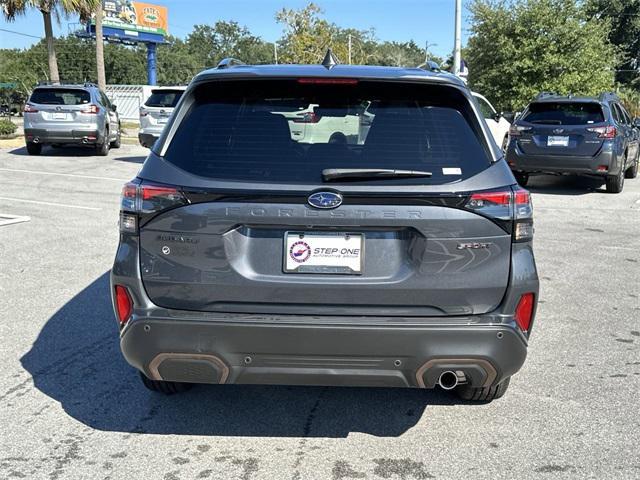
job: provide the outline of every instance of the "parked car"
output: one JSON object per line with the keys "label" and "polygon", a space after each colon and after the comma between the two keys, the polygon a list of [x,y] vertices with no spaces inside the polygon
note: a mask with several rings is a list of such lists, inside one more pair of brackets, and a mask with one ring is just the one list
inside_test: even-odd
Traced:
{"label": "parked car", "polygon": [[[146,388],[169,393],[183,390],[192,383],[344,385],[456,389],[463,399],[489,401],[504,395],[511,378],[524,364],[538,299],[538,279],[532,246],[533,224],[529,192],[518,186],[465,84],[452,74],[394,67],[297,65],[230,66],[228,61],[195,77],[137,176],[123,188],[120,218],[120,241],[111,274],[111,290],[124,358],[139,371]],[[364,105],[372,124],[354,143],[332,142],[327,134],[321,142],[298,141],[281,112],[314,104],[333,120],[334,133],[348,134],[343,117]]]}
{"label": "parked car", "polygon": [[485,97],[478,93],[472,91],[472,94],[475,98],[486,122],[497,145],[501,147],[503,151],[506,151],[509,135],[509,130],[511,126],[509,119],[513,120],[513,117],[507,113],[498,113],[490,102]]}
{"label": "parked car", "polygon": [[32,155],[40,155],[43,145],[61,146],[67,144],[92,146],[99,155],[107,155],[110,147],[119,148],[121,141],[120,121],[116,108],[102,91],[94,84],[86,83],[82,85],[43,85],[35,88],[24,107],[24,130],[27,152]]}
{"label": "parked car", "polygon": [[622,191],[625,178],[633,178],[637,176],[640,153],[640,135],[627,112],[615,94],[605,93],[596,98],[568,96],[543,93],[532,102],[512,126],[510,132],[510,140],[507,152],[507,160],[520,184],[526,185],[531,174],[582,174],[598,176],[605,180],[607,192],[618,193]]}
{"label": "parked car", "polygon": [[151,148],[162,132],[186,87],[180,86],[175,87],[160,87],[152,89],[151,94],[139,111],[140,121],[139,141],[142,146],[147,148]]}

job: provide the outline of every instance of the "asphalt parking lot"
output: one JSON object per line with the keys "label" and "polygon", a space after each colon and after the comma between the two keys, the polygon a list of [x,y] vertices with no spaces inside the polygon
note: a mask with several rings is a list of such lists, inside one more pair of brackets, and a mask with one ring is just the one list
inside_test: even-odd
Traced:
{"label": "asphalt parking lot", "polygon": [[168,397],[146,391],[120,354],[116,326],[109,300],[108,275],[117,243],[117,217],[121,185],[136,174],[147,152],[139,146],[124,146],[105,157],[94,157],[89,150],[45,150],[41,157],[27,156],[24,148],[0,149],[0,216],[29,217],[0,227],[0,356],[3,374],[0,378],[0,478],[59,479],[293,479],[506,479],[549,478],[640,479],[640,417],[638,413],[640,380],[640,179],[628,180],[621,195],[606,194],[598,182],[586,179],[542,177],[531,180],[536,224],[535,247],[541,283],[541,299],[528,359],[504,398],[487,405],[466,404],[443,392],[416,390],[247,386],[200,386],[182,395]]}

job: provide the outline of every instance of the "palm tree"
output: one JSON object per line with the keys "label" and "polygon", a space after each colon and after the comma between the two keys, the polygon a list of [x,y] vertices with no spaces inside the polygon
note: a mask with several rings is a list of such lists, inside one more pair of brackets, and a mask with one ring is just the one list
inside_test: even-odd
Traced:
{"label": "palm tree", "polygon": [[99,2],[95,11],[95,23],[96,45],[96,61],[98,85],[100,89],[104,91],[106,88],[106,78],[104,60],[104,53],[103,32],[102,27],[103,9],[102,2]]}
{"label": "palm tree", "polygon": [[12,21],[19,15],[23,15],[30,8],[37,8],[41,13],[43,17],[45,36],[47,46],[50,81],[54,83],[60,83],[60,78],[54,44],[54,39],[52,25],[52,15],[56,15],[58,7],[66,14],[73,13],[78,13],[82,16],[86,16],[88,12],[93,11],[100,0],[0,0],[4,16],[8,21]]}

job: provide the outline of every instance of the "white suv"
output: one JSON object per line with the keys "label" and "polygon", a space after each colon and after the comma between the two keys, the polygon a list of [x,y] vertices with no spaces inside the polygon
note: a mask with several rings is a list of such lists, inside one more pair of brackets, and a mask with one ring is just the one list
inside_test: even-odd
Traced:
{"label": "white suv", "polygon": [[151,148],[162,132],[175,107],[187,87],[179,86],[177,87],[162,87],[154,88],[150,96],[140,108],[140,124],[139,141],[142,146],[147,148]]}
{"label": "white suv", "polygon": [[478,93],[472,91],[472,94],[476,100],[495,141],[498,146],[502,148],[503,152],[505,151],[508,143],[509,127],[510,129],[511,124],[502,114],[497,113],[495,109],[485,97]]}

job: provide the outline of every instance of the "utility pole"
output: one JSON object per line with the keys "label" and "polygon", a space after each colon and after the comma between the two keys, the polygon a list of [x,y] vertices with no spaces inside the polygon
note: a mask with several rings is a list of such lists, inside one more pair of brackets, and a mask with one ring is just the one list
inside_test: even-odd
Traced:
{"label": "utility pole", "polygon": [[348,36],[348,63],[351,64],[352,62],[352,36],[350,33]]}
{"label": "utility pole", "polygon": [[275,64],[278,64],[278,59],[277,44],[278,43],[274,42],[274,56]]}
{"label": "utility pole", "polygon": [[431,44],[427,41],[425,41],[425,67],[428,63],[429,59],[429,54],[428,49],[433,46],[438,46],[438,44],[436,43]]}
{"label": "utility pole", "polygon": [[461,20],[462,0],[456,0],[455,9],[455,30],[454,47],[453,64],[453,68],[452,72],[456,75],[460,74],[461,54]]}

